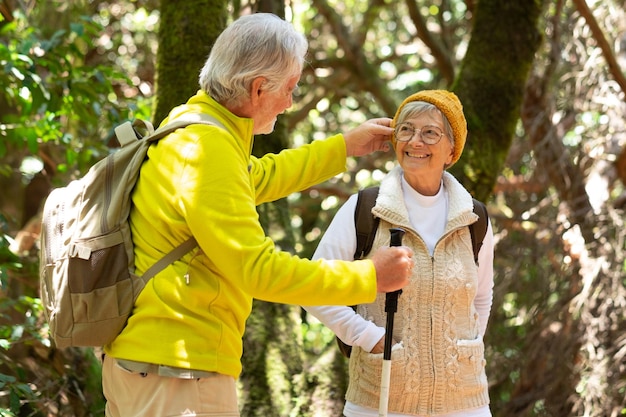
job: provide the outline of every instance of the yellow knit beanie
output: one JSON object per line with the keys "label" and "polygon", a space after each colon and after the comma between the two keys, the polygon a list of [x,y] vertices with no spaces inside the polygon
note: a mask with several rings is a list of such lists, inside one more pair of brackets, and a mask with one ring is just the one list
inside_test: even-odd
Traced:
{"label": "yellow knit beanie", "polygon": [[[396,123],[402,108],[409,102],[421,101],[430,103],[436,106],[443,114],[451,125],[454,137],[454,152],[452,161],[450,166],[457,162],[463,151],[467,136],[467,123],[463,111],[462,103],[454,93],[444,90],[424,90],[407,97],[398,108],[396,113],[392,121],[391,127],[395,128]],[[395,148],[396,143],[395,133],[392,139],[392,143]]]}

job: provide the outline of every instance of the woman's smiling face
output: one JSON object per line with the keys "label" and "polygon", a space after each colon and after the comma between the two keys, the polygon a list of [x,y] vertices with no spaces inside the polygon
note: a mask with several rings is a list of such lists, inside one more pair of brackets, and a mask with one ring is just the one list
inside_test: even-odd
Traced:
{"label": "woman's smiling face", "polygon": [[437,126],[442,132],[446,131],[441,112],[437,110],[422,112],[415,116],[406,119],[401,123],[409,123],[416,131],[412,138],[407,142],[396,142],[395,150],[397,159],[404,172],[405,179],[418,191],[426,195],[438,191],[444,169],[452,162],[454,151],[450,138],[444,133],[440,141],[433,145],[428,145],[422,140],[420,130],[426,126]]}

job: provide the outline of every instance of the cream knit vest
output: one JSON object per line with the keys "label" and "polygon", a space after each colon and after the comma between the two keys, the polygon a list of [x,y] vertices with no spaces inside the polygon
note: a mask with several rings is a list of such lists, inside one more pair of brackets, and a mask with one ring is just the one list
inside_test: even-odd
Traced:
{"label": "cream knit vest", "polygon": [[[411,414],[426,415],[446,413],[479,407],[489,404],[483,341],[479,334],[478,315],[473,304],[477,286],[477,268],[474,262],[468,225],[476,219],[470,194],[448,172],[444,173],[444,186],[449,195],[449,215],[445,233],[437,244],[432,259],[422,239],[411,228],[401,192],[401,171],[395,168],[382,182],[374,213],[381,218],[372,254],[376,247],[389,245],[389,227],[403,227],[406,231],[402,244],[413,248],[415,264],[410,282],[400,296],[394,322],[394,340],[403,344],[392,352],[391,380],[389,403],[389,411]],[[346,399],[356,404],[378,409],[382,363],[382,354],[372,355],[354,346],[349,365],[351,375]],[[384,309],[385,295],[380,293],[374,303],[358,306],[358,313],[383,327],[387,318]]]}

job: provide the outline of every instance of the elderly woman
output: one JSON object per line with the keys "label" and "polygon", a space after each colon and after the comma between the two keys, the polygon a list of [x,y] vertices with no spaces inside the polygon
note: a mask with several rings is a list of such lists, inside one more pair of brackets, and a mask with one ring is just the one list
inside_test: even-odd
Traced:
{"label": "elderly woman", "polygon": [[[390,416],[490,417],[483,339],[492,303],[493,285],[493,234],[490,223],[476,264],[468,226],[477,220],[471,195],[446,169],[459,160],[468,134],[461,102],[449,91],[431,90],[413,94],[401,104],[392,122],[395,132],[393,139],[398,165],[381,181],[379,194],[372,212],[380,221],[373,248],[389,245],[391,228],[399,227],[405,229],[403,244],[413,249],[415,262],[409,283],[400,295],[394,325],[390,391],[388,407]],[[385,293],[380,293],[374,303],[357,305],[357,314],[349,306],[304,307],[335,332],[340,339],[353,347],[349,365],[350,378],[344,411],[346,417],[378,416],[385,320]],[[341,207],[321,241],[313,258],[352,259],[356,246],[354,217],[356,201],[355,194]]]}

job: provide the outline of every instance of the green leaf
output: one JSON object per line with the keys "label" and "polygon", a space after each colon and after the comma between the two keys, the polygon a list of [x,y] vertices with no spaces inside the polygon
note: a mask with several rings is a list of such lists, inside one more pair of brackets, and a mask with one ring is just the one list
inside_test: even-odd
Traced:
{"label": "green leaf", "polygon": [[70,26],[71,31],[79,36],[83,36],[83,35],[85,32],[84,27],[82,24],[78,23],[71,23]]}
{"label": "green leaf", "polygon": [[16,382],[16,378],[12,376],[0,373],[0,387],[2,387],[9,383],[13,383]]}
{"label": "green leaf", "polygon": [[20,410],[20,397],[16,391],[12,389],[10,391],[10,409],[14,412],[18,413]]}

